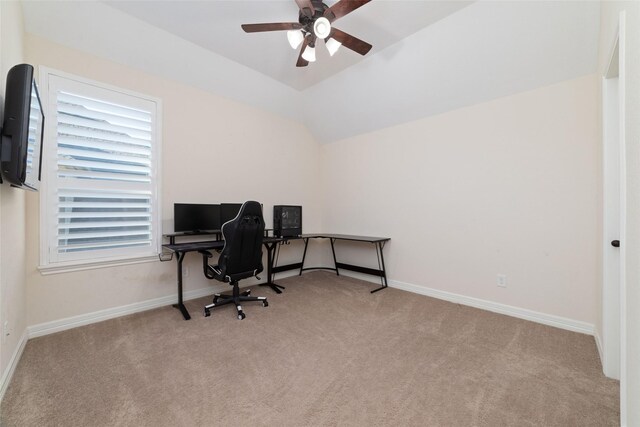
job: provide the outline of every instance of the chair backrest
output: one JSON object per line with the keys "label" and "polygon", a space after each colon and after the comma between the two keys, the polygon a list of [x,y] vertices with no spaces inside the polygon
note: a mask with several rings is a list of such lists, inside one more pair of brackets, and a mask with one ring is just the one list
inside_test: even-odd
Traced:
{"label": "chair backrest", "polygon": [[261,205],[255,201],[248,201],[243,204],[235,218],[223,224],[221,230],[225,243],[218,260],[218,267],[223,277],[227,280],[239,280],[256,275],[263,270],[262,257],[262,244],[265,226]]}

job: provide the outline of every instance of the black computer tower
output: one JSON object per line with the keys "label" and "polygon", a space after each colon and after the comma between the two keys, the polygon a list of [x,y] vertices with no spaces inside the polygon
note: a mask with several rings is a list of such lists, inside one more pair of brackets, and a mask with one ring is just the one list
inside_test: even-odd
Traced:
{"label": "black computer tower", "polygon": [[274,206],[273,221],[274,235],[280,237],[296,237],[302,235],[302,206],[297,206],[280,205]]}

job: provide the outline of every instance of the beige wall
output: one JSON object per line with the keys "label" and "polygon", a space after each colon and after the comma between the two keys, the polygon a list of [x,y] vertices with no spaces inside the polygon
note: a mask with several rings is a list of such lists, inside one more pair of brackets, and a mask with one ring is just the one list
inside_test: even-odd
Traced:
{"label": "beige wall", "polygon": [[623,327],[626,331],[626,374],[621,379],[621,397],[623,409],[622,424],[630,426],[640,426],[640,356],[640,200],[640,127],[640,53],[640,2],[603,2],[601,12],[601,25],[599,69],[604,72],[608,63],[608,59],[618,28],[620,12],[624,11],[626,15],[625,24],[625,65],[620,71],[625,81],[625,146],[627,180],[626,203],[626,234],[620,237],[625,249],[626,275],[626,297],[622,302],[624,309]]}
{"label": "beige wall", "polygon": [[[599,109],[597,103],[598,78],[592,75],[337,142],[323,147],[323,173],[325,213],[323,224],[328,231],[389,236],[392,240],[385,251],[389,274],[394,281],[430,288],[593,324],[596,318],[597,283],[599,279],[600,203],[601,174]],[[358,259],[363,255],[344,246],[342,252],[345,259]],[[498,273],[507,275],[507,289],[496,287]]]}
{"label": "beige wall", "polygon": [[[252,198],[264,204],[267,225],[272,222],[272,206],[276,204],[299,204],[305,207],[305,228],[320,229],[318,169],[319,146],[302,125],[266,112],[172,81],[147,74],[131,68],[63,47],[36,36],[26,35],[25,42],[27,59],[32,64],[45,66],[160,98],[163,110],[162,185],[163,231],[172,231],[174,202],[214,203],[221,202],[240,202]],[[39,261],[39,200],[36,194],[29,194],[27,200],[27,238],[28,324],[32,325],[176,294],[175,262],[155,262],[43,276],[37,269]],[[191,254],[184,260],[191,273],[185,280],[185,291],[213,287],[215,282],[206,280],[201,273],[201,258]],[[300,246],[289,248],[283,259],[301,257]]]}
{"label": "beige wall", "polygon": [[[600,263],[597,249],[600,221],[600,181],[599,112],[596,104],[598,81],[593,75],[319,147],[301,125],[235,102],[54,44],[37,36],[26,35],[27,61],[162,98],[163,102],[163,207],[165,232],[171,229],[173,202],[234,201],[255,198],[264,203],[269,224],[272,204],[302,204],[305,208],[305,231],[325,230],[359,234],[387,235],[393,238],[385,252],[390,279],[559,316],[592,324],[596,323],[597,285]],[[38,270],[38,196],[27,195],[27,265],[29,309],[29,326],[159,297],[175,294],[175,263],[151,263],[44,276]],[[201,275],[197,256],[186,259],[191,272],[186,281],[186,291],[211,286]],[[374,259],[370,254],[343,244],[337,249],[344,258],[368,264]],[[506,290],[495,286],[498,272],[509,276]],[[236,172],[236,163],[248,152],[256,156]],[[300,256],[295,246],[283,255],[283,261]],[[326,250],[312,252],[326,262]]]}
{"label": "beige wall", "polygon": [[[11,360],[17,350],[27,325],[26,320],[25,251],[25,191],[12,188],[4,182],[0,187],[0,331],[7,320],[10,335],[2,337],[0,343],[0,376],[4,376]],[[23,34],[21,5],[17,2],[7,2],[1,1],[0,9],[0,93],[5,94],[5,75],[11,67],[23,61]]]}

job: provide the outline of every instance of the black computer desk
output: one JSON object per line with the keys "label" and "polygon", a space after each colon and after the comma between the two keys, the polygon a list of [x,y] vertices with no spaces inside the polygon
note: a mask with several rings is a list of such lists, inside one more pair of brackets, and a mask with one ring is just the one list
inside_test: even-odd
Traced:
{"label": "black computer desk", "polygon": [[[304,263],[309,239],[313,238],[330,239],[331,246],[334,263],[334,268],[322,268],[333,270],[339,275],[339,269],[343,269],[357,272],[381,277],[382,282],[382,286],[369,292],[374,293],[387,287],[387,280],[383,254],[383,248],[390,238],[381,237],[361,236],[338,234],[306,234],[301,236],[305,242],[305,246],[300,274],[304,271],[317,268],[318,267],[311,267],[305,268]],[[374,269],[355,265],[337,262],[334,243],[339,240],[371,243],[375,245],[378,264],[378,269]]]}
{"label": "black computer desk", "polygon": [[[339,268],[380,277],[382,286],[370,292],[374,293],[387,287],[387,280],[383,254],[383,248],[390,238],[323,233],[324,234],[304,234],[300,236],[284,237],[263,237],[263,244],[267,250],[267,282],[259,284],[259,286],[268,286],[279,295],[284,287],[273,282],[273,275],[279,272],[299,269],[299,276],[305,270],[326,269],[336,272],[339,276]],[[190,315],[183,302],[183,281],[182,264],[186,253],[213,250],[218,250],[224,248],[224,240],[219,240],[220,234],[218,230],[194,234],[176,233],[164,235],[170,239],[170,243],[162,246],[175,253],[177,262],[177,275],[178,303],[172,306],[180,310],[185,320],[190,320]],[[338,262],[336,257],[335,242],[339,240],[371,243],[375,245],[378,264],[378,269],[374,269],[355,265]],[[309,240],[318,238],[330,240],[334,264],[334,267],[304,267]],[[300,239],[305,243],[302,262],[278,266],[274,266],[274,253],[279,244],[286,241]],[[207,234],[217,235],[215,240],[196,242],[176,243],[175,238],[179,236],[184,237],[192,235],[205,235]]]}
{"label": "black computer desk", "polygon": [[[221,250],[224,246],[224,240],[215,240],[196,242],[175,243],[175,237],[182,236],[190,236],[187,234],[175,233],[165,236],[170,238],[170,243],[162,246],[175,253],[177,264],[177,280],[178,302],[172,306],[180,310],[185,320],[189,320],[191,317],[184,304],[183,297],[183,271],[182,266],[185,255],[190,252],[195,252],[213,250]],[[286,239],[279,237],[263,237],[263,244],[267,250],[267,282],[258,285],[271,287],[275,292],[279,293],[285,288],[272,282],[273,274],[272,270],[273,264],[273,253],[278,243]],[[199,235],[210,234],[220,235],[218,231],[213,231],[205,233],[198,233]]]}
{"label": "black computer desk", "polygon": [[[371,293],[377,292],[387,287],[387,273],[384,266],[384,257],[382,253],[385,243],[392,239],[388,237],[356,236],[349,234],[336,234],[327,233],[323,234],[303,234],[300,238],[304,240],[304,251],[302,255],[302,262],[300,266],[300,275],[307,270],[315,270],[319,269],[335,271],[338,276],[340,275],[340,269],[354,271],[380,277],[382,282],[380,287],[371,291]],[[336,253],[335,244],[337,240],[342,240],[354,242],[374,243],[376,250],[376,256],[378,259],[378,269],[371,268],[340,262],[336,259]],[[309,245],[309,239],[328,239],[331,243],[331,253],[333,256],[333,267],[305,267],[304,264],[307,254],[307,248]]]}
{"label": "black computer desk", "polygon": [[[348,270],[380,277],[382,286],[371,291],[372,294],[387,287],[387,280],[383,254],[383,248],[390,238],[326,233],[316,233],[312,234],[304,234],[300,236],[286,238],[288,239],[302,239],[304,242],[304,250],[301,262],[280,266],[273,266],[272,270],[274,274],[279,272],[297,269],[299,269],[299,276],[304,271],[310,270],[323,269],[334,271],[339,275],[339,269]],[[337,240],[360,242],[370,243],[375,245],[378,264],[378,268],[376,269],[338,262],[336,257],[335,244]],[[309,241],[311,239],[326,239],[330,240],[334,264],[334,267],[304,267]]]}

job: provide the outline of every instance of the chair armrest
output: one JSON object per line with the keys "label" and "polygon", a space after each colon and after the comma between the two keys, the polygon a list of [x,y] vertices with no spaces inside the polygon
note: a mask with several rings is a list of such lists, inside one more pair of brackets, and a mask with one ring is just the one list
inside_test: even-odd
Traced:
{"label": "chair armrest", "polygon": [[205,250],[201,250],[197,252],[201,253],[205,258],[212,258],[213,255],[209,251]]}
{"label": "chair armrest", "polygon": [[208,259],[213,257],[213,256],[210,252],[205,250],[200,250],[202,251],[197,251],[202,254],[203,258],[203,272],[205,277],[209,279],[214,279],[215,277],[215,273],[212,267],[208,264]]}

